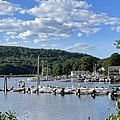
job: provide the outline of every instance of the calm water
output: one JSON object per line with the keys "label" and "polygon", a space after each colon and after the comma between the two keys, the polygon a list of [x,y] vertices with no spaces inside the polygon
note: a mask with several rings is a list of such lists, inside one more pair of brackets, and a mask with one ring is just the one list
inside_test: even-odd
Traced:
{"label": "calm water", "polygon": [[[7,111],[10,109],[16,111],[18,115],[19,120],[87,120],[87,119],[89,115],[92,119],[93,120],[105,120],[105,119],[110,113],[114,113],[116,112],[115,107],[115,101],[110,100],[107,96],[98,96],[94,99],[90,96],[88,95],[87,97],[86,95],[79,97],[75,95],[65,95],[64,97],[60,95],[44,94],[38,94],[40,95],[35,94],[31,94],[13,93],[9,93],[6,95],[2,92],[0,92],[0,111]],[[73,86],[71,85],[77,86],[78,84],[74,82],[59,82],[53,81],[55,82],[42,82],[41,85],[45,85],[45,86],[49,85],[54,86]],[[109,86],[113,86],[113,84],[103,83],[80,83],[80,86],[99,87],[102,86],[108,87]],[[26,78],[12,78],[8,80],[8,86],[10,87],[15,86],[15,88],[18,84],[18,81],[23,79],[26,80]],[[1,78],[0,81],[0,88],[3,88],[3,78]],[[35,83],[31,83],[27,82],[26,83],[27,86],[31,85],[35,85]],[[115,86],[120,84],[114,84]]]}

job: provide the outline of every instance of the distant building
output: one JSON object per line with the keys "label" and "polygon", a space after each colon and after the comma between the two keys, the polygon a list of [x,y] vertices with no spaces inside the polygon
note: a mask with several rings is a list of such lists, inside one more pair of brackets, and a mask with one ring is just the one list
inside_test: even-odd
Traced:
{"label": "distant building", "polygon": [[118,80],[116,81],[120,80],[120,66],[112,66],[108,67],[108,76],[113,80]]}
{"label": "distant building", "polygon": [[89,71],[71,71],[71,77],[78,77],[76,78],[87,76],[91,74]]}

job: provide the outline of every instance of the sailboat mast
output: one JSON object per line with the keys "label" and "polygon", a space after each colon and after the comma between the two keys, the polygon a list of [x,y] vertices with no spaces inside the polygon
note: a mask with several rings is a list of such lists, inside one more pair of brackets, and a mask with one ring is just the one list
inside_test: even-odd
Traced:
{"label": "sailboat mast", "polygon": [[39,55],[38,57],[38,61],[37,72],[37,76],[38,80],[37,83],[37,87],[39,87],[40,83],[40,78],[39,69],[40,71],[39,66],[40,66],[39,63]]}
{"label": "sailboat mast", "polygon": [[42,59],[42,74],[41,75],[43,79],[44,73],[44,61]]}
{"label": "sailboat mast", "polygon": [[48,79],[48,61],[47,63],[47,81]]}

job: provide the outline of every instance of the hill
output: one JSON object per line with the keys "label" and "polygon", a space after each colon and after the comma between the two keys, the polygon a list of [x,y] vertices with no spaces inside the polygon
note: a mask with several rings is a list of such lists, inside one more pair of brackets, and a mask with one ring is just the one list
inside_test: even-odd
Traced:
{"label": "hill", "polygon": [[80,53],[73,53],[61,50],[43,49],[33,49],[21,47],[11,46],[0,46],[0,74],[3,75],[12,73],[13,74],[32,74],[36,73],[37,65],[37,60],[38,54],[40,57],[40,64],[43,59],[45,61],[45,65],[46,67],[48,62],[49,68],[49,74],[53,74],[54,69],[57,65],[57,69],[60,65],[61,67],[62,71],[64,66],[64,68],[66,67],[65,65],[69,63],[71,66],[68,65],[67,69],[70,66],[69,71],[65,72],[61,72],[57,73],[57,75],[64,74],[69,74],[71,70],[75,68],[75,62],[86,56],[87,56],[93,59],[94,62],[97,62],[99,59],[89,55]]}

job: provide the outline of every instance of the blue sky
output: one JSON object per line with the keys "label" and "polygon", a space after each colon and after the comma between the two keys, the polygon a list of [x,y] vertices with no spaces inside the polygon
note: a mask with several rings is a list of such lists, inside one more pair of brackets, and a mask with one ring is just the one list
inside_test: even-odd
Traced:
{"label": "blue sky", "polygon": [[120,39],[120,0],[63,0],[5,0],[0,0],[0,45],[20,46],[34,48],[56,49],[60,49],[65,50],[72,52],[86,53],[100,58],[104,58],[109,56],[113,53],[119,51],[114,45],[115,40]]}

